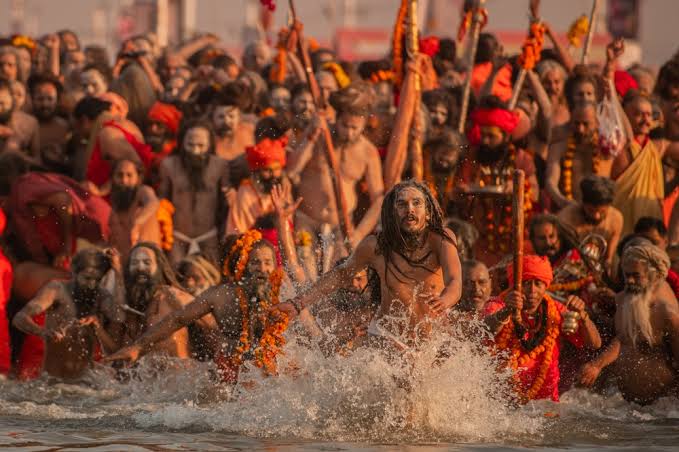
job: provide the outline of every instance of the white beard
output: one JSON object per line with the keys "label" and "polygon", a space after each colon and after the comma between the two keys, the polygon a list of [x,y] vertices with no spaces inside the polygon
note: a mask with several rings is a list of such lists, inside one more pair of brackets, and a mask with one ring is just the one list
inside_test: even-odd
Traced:
{"label": "white beard", "polygon": [[619,306],[620,312],[620,331],[618,332],[631,341],[635,348],[639,339],[643,340],[652,346],[655,344],[654,332],[651,321],[651,312],[650,307],[655,285],[653,285],[640,294],[625,293],[623,296],[623,303]]}

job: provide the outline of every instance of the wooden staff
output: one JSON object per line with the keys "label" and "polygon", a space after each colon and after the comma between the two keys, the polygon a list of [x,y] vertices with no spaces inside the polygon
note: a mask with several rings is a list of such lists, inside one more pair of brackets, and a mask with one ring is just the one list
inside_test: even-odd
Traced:
{"label": "wooden staff", "polygon": [[591,45],[593,40],[593,36],[596,28],[596,23],[595,21],[599,6],[599,0],[594,0],[590,16],[589,27],[585,43],[582,54],[581,60],[581,64],[587,64],[587,60],[591,49]]}
{"label": "wooden staff", "polygon": [[[513,290],[521,292],[522,288],[523,246],[524,248],[524,197],[525,175],[523,170],[515,170],[513,176],[512,222],[513,244],[513,277]],[[517,323],[521,324],[521,313],[516,311],[514,319]]]}
{"label": "wooden staff", "polygon": [[[330,131],[325,116],[319,115],[319,121],[322,135],[324,139],[325,143],[326,156],[331,169],[339,219],[340,227],[345,239],[348,239],[353,233],[353,225],[349,218],[346,200],[341,187],[340,179],[341,177],[338,160],[336,155]],[[298,29],[297,40],[297,48],[305,71],[307,83],[316,107],[320,110],[324,110],[327,106],[321,93],[316,79],[313,73],[311,62],[308,52],[305,46],[301,29]],[[289,0],[289,7],[294,25],[298,23],[294,0]],[[347,240],[346,245],[350,253],[351,248]]]}
{"label": "wooden staff", "polygon": [[513,110],[516,106],[518,101],[519,95],[525,80],[527,74],[527,70],[522,67],[518,75],[513,88],[512,96],[508,105],[508,110]]}
{"label": "wooden staff", "polygon": [[[413,139],[411,145],[411,167],[412,177],[418,181],[422,181],[423,177],[422,135],[423,129],[422,119],[420,110],[422,85],[421,78],[419,73],[415,73],[415,95],[416,97],[414,109],[413,126]],[[417,15],[417,0],[410,0],[409,9],[409,28],[407,36],[407,53],[408,57],[411,61],[416,62],[419,51]]]}
{"label": "wooden staff", "polygon": [[463,91],[462,102],[458,127],[458,132],[463,135],[464,132],[469,105],[469,99],[471,91],[471,80],[481,27],[481,23],[483,19],[481,12],[485,0],[478,0],[473,10],[472,17],[472,25],[471,42],[469,58],[469,63]]}

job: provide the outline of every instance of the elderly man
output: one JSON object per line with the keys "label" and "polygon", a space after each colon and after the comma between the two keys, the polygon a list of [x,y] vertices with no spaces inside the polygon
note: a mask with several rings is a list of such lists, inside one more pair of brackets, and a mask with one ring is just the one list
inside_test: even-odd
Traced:
{"label": "elderly man", "polygon": [[663,250],[649,243],[631,246],[624,251],[622,259],[625,287],[616,297],[617,311],[615,317],[616,337],[601,355],[583,367],[580,382],[587,386],[592,386],[605,366],[613,365],[613,376],[625,399],[643,404],[648,404],[667,394],[676,394],[677,374],[679,350],[679,305],[671,288],[665,280],[670,266],[669,258]]}
{"label": "elderly man", "polygon": [[465,312],[479,313],[483,312],[486,304],[490,300],[492,289],[492,280],[488,268],[481,262],[474,260],[462,262],[462,274],[463,278],[461,299],[457,306],[458,310]]}
{"label": "elderly man", "polygon": [[177,278],[185,291],[196,297],[211,287],[218,284],[221,280],[221,273],[215,266],[199,254],[196,254],[186,257],[180,262],[177,268]]}
{"label": "elderly man", "polygon": [[[590,319],[582,300],[573,296],[569,297],[565,305],[554,300],[547,292],[553,278],[551,265],[546,258],[533,255],[523,256],[522,276],[523,280],[522,291],[511,291],[502,299],[491,300],[487,305],[485,311],[486,316],[485,321],[491,331],[495,336],[495,344],[499,350],[508,352],[509,360],[508,365],[516,374],[520,383],[517,389],[520,400],[524,402],[539,399],[559,400],[559,357],[563,341],[567,340],[581,349],[584,345],[597,350],[601,345],[601,339],[597,329]],[[508,280],[513,281],[513,266],[508,267]],[[569,326],[574,328],[568,329],[567,323],[578,322]],[[566,312],[571,319],[566,323]]]}

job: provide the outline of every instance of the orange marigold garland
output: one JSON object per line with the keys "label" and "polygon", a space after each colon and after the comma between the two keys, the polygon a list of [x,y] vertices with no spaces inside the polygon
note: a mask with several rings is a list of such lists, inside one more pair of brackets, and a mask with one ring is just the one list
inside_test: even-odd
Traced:
{"label": "orange marigold garland", "polygon": [[545,26],[539,22],[533,22],[530,26],[529,33],[522,46],[522,52],[519,58],[518,63],[523,69],[532,70],[539,61],[541,57],[541,53],[544,42]]}
{"label": "orange marigold garland", "polygon": [[173,216],[175,212],[175,209],[172,203],[166,199],[161,199],[158,208],[156,215],[160,227],[161,235],[161,248],[166,251],[172,250],[174,241],[173,232]]}
{"label": "orange marigold garland", "polygon": [[[261,240],[262,238],[261,232],[257,230],[249,230],[236,241],[232,247],[223,264],[223,274],[226,276],[231,277],[234,282],[240,281],[245,271],[249,259],[249,255],[255,244]],[[237,261],[235,270],[232,274],[229,268],[229,263],[237,251],[239,254],[238,261]]]}
{"label": "orange marigold garland", "polygon": [[334,62],[328,62],[322,65],[322,69],[332,74],[336,81],[340,89],[347,87],[351,82],[349,77],[344,70],[338,63]]}
{"label": "orange marigold garland", "polygon": [[594,280],[592,276],[585,276],[585,277],[574,280],[561,283],[552,283],[549,287],[549,292],[566,292],[570,293],[579,291],[582,289]]}
{"label": "orange marigold garland", "polygon": [[[457,37],[457,41],[461,42],[464,38],[468,29],[471,26],[473,18],[474,10],[470,9],[466,11],[463,10],[460,23],[458,29]],[[481,8],[475,11],[482,16],[481,28],[485,27],[488,21],[488,13],[485,8]]]}
{"label": "orange marigold garland", "polygon": [[[568,138],[567,148],[561,160],[561,166],[560,189],[561,193],[569,200],[573,200],[573,163],[577,146],[575,140],[572,136]],[[593,144],[592,163],[592,172],[595,176],[599,174],[601,159],[601,153],[599,152],[598,139],[595,135]]]}
{"label": "orange marigold garland", "polygon": [[[520,338],[516,336],[514,323],[511,317],[496,336],[495,344],[498,350],[506,350],[510,351],[508,366],[513,370],[519,396],[524,403],[534,399],[543,387],[548,372],[552,362],[554,347],[556,347],[560,331],[559,327],[561,317],[556,306],[556,302],[549,296],[545,294],[546,316],[547,316],[544,336],[541,342],[529,351],[525,349]],[[518,374],[519,370],[539,358],[541,359],[536,377],[530,386],[526,387],[520,383]]]}

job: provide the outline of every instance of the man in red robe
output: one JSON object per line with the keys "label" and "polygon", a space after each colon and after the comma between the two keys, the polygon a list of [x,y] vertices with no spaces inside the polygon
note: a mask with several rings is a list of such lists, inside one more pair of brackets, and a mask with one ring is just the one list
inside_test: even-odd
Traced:
{"label": "man in red robe", "polygon": [[17,174],[11,183],[12,188],[8,202],[8,209],[12,227],[22,247],[27,251],[32,261],[61,268],[68,269],[70,265],[70,259],[76,251],[76,242],[79,237],[95,244],[107,241],[109,234],[108,219],[110,215],[110,207],[104,200],[89,193],[74,180],[62,175],[50,173],[29,172],[22,175]]}
{"label": "man in red robe", "polygon": [[[485,309],[485,322],[495,336],[495,345],[500,350],[509,351],[509,367],[514,370],[520,399],[524,402],[531,400],[546,399],[559,400],[559,357],[563,341],[568,340],[579,348],[586,346],[597,350],[601,345],[601,339],[596,327],[589,318],[584,301],[574,296],[570,296],[565,305],[554,300],[546,292],[553,279],[552,268],[547,258],[533,255],[523,256],[522,280],[522,291],[509,291],[503,296],[489,301]],[[577,320],[564,321],[564,314],[569,311],[578,315]],[[513,266],[508,267],[508,280],[513,282]],[[568,326],[572,327],[572,331],[564,331]]]}

